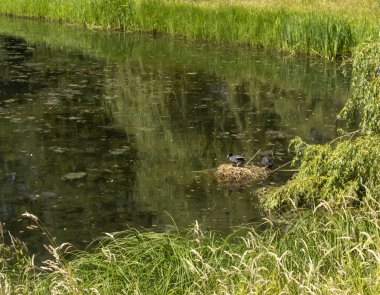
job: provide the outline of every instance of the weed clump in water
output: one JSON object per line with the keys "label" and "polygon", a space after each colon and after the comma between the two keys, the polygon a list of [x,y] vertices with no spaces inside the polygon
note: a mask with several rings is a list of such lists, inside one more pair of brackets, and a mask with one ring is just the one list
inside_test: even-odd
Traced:
{"label": "weed clump in water", "polygon": [[268,177],[269,173],[268,169],[264,167],[260,167],[253,165],[246,166],[242,167],[235,167],[229,164],[222,164],[217,168],[216,173],[216,177],[219,183],[227,185],[242,185],[252,181],[262,180]]}

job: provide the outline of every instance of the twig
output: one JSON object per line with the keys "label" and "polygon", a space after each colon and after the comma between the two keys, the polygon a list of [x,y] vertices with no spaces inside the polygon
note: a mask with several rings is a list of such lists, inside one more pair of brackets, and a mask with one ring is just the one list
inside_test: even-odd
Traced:
{"label": "twig", "polygon": [[257,155],[261,150],[260,148],[255,154],[255,155],[248,160],[246,164],[245,162],[245,165],[249,165],[247,164],[250,163]]}
{"label": "twig", "polygon": [[353,136],[357,133],[361,132],[361,130],[355,130],[355,131],[348,133],[345,134],[336,138],[329,142],[329,146],[330,145],[334,142],[342,138],[347,136],[351,136],[349,140],[351,140]]}
{"label": "twig", "polygon": [[276,172],[278,170],[291,163],[293,161],[290,161],[288,162],[273,170],[272,171],[272,172]]}
{"label": "twig", "polygon": [[191,172],[195,173],[204,173],[214,170],[214,168],[210,168],[208,169],[193,171]]}

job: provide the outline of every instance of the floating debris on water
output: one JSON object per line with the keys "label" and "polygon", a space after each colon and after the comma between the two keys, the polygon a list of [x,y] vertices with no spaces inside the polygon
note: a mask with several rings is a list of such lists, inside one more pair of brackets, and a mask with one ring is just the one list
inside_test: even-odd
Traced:
{"label": "floating debris on water", "polygon": [[242,167],[235,167],[230,164],[222,164],[217,168],[216,172],[216,176],[219,183],[226,184],[245,184],[251,181],[263,180],[267,178],[269,174],[269,170],[264,167],[260,167],[253,165]]}
{"label": "floating debris on water", "polygon": [[15,102],[17,100],[15,99],[6,99],[8,100],[3,100],[3,102],[8,104],[11,103]]}
{"label": "floating debris on water", "polygon": [[85,172],[70,172],[72,173],[68,173],[62,176],[62,179],[67,180],[74,180],[82,178],[87,175]]}
{"label": "floating debris on water", "polygon": [[75,116],[71,116],[67,119],[72,121],[75,120],[80,120],[83,118]]}
{"label": "floating debris on water", "polygon": [[269,130],[264,133],[269,137],[273,139],[285,139],[289,137],[289,135],[282,131]]}
{"label": "floating debris on water", "polygon": [[66,150],[67,152],[67,148],[57,147],[50,147],[50,149],[56,153],[63,154],[61,153],[65,153]]}
{"label": "floating debris on water", "polygon": [[42,197],[49,198],[54,198],[58,196],[58,194],[54,192],[48,191],[42,192]]}
{"label": "floating debris on water", "polygon": [[112,155],[121,155],[128,151],[130,148],[126,146],[122,147],[124,148],[119,148],[111,150],[110,153]]}

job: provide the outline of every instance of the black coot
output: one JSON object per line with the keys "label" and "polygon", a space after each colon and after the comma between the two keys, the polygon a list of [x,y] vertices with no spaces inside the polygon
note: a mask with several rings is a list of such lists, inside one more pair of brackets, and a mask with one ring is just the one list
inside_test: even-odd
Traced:
{"label": "black coot", "polygon": [[238,167],[244,166],[245,160],[245,158],[241,155],[234,155],[231,153],[230,152],[227,156],[227,158],[231,161],[233,166],[240,166]]}
{"label": "black coot", "polygon": [[267,156],[263,156],[261,160],[261,164],[264,166],[269,168],[273,166],[273,161],[271,157]]}

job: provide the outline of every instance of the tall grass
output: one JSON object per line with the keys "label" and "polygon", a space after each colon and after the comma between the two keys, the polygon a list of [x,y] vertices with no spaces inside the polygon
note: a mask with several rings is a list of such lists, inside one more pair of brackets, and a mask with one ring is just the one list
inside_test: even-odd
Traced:
{"label": "tall grass", "polygon": [[345,4],[340,1],[331,1],[337,5],[327,6],[319,5],[311,1],[309,5],[301,4],[277,5],[275,1],[263,6],[260,1],[245,1],[234,4],[224,1],[183,1],[131,0],[95,0],[91,1],[79,0],[21,0],[17,1],[3,0],[0,4],[0,13],[43,18],[80,24],[93,28],[118,29],[130,31],[143,31],[225,42],[262,46],[290,52],[296,52],[319,55],[332,58],[346,56],[351,54],[353,47],[370,37],[376,38],[380,36],[380,22],[376,14],[380,14],[380,7],[372,0],[367,0],[355,9],[351,5],[352,0]]}
{"label": "tall grass", "polygon": [[[17,294],[195,294],[380,294],[380,236],[379,232],[380,218],[379,203],[371,207],[368,202],[364,210],[346,209],[334,211],[325,204],[313,212],[296,212],[281,225],[267,224],[267,228],[259,233],[252,229],[245,229],[246,233],[236,234],[225,237],[219,237],[214,233],[203,233],[196,224],[193,229],[185,234],[173,233],[141,233],[131,230],[108,236],[100,240],[92,251],[72,253],[71,260],[65,259],[60,247],[48,247],[53,259],[45,262],[41,267],[33,266],[36,272],[23,276],[24,270],[31,270],[30,264],[13,264],[14,268],[8,263],[7,256],[2,260],[0,275],[11,293],[17,290]],[[14,244],[11,248],[17,251],[18,247]]]}

